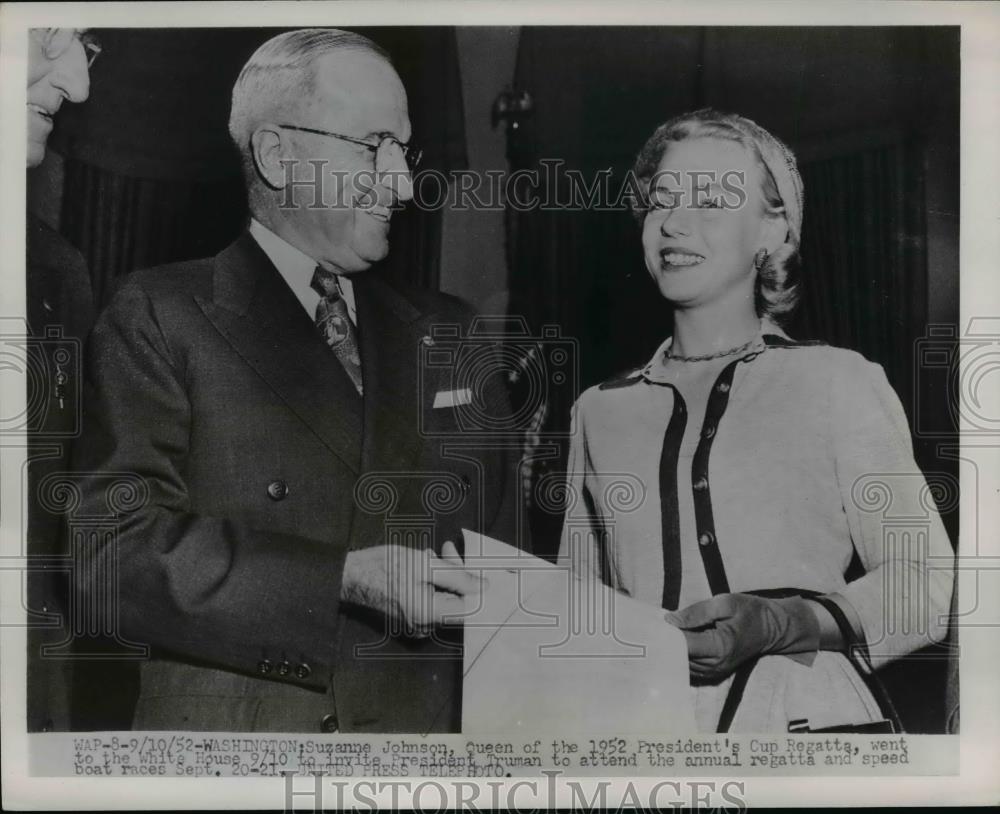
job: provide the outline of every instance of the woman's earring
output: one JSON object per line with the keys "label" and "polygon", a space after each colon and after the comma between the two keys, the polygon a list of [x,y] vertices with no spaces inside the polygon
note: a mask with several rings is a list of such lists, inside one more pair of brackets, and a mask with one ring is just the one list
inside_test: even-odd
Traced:
{"label": "woman's earring", "polygon": [[756,271],[760,271],[766,263],[769,255],[765,248],[760,248],[756,253],[754,257],[754,267]]}

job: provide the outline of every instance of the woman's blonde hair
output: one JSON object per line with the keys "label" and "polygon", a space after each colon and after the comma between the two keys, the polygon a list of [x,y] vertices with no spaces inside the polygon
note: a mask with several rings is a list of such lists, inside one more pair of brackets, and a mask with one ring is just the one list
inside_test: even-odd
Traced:
{"label": "woman's blonde hair", "polygon": [[[638,154],[633,170],[634,175],[645,191],[656,173],[663,156],[671,143],[696,138],[716,138],[737,142],[753,155],[761,169],[763,198],[769,211],[782,214],[788,226],[786,240],[759,268],[755,285],[755,304],[758,315],[779,321],[791,314],[799,300],[800,242],[803,205],[803,187],[794,155],[786,145],[751,120],[737,115],[706,108],[678,116],[659,126],[646,142]],[[647,200],[635,200],[632,211],[641,222],[649,211]]]}

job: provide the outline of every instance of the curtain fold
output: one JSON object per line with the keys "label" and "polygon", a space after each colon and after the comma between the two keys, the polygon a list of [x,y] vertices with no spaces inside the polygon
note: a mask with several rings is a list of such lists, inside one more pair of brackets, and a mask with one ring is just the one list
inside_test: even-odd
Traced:
{"label": "curtain fold", "polygon": [[[419,171],[433,171],[445,174],[468,167],[461,79],[455,30],[451,27],[403,28],[375,27],[356,30],[377,42],[390,53],[407,92],[413,135],[411,141],[425,152]],[[389,256],[379,264],[378,272],[391,280],[438,289],[440,282],[440,263],[442,239],[442,209],[422,210],[412,203],[393,215]]]}
{"label": "curtain fold", "polygon": [[102,307],[113,293],[116,279],[131,271],[176,261],[212,255],[224,248],[243,228],[246,218],[246,201],[241,180],[237,178],[215,183],[130,177],[74,159],[68,159],[66,165],[61,230],[87,257],[96,304]]}
{"label": "curtain fold", "polygon": [[859,149],[846,154],[802,163],[800,168],[807,193],[802,239],[803,295],[800,308],[790,328],[792,335],[825,340],[830,344],[855,349],[882,366],[910,416],[914,414],[913,350],[915,341],[923,335],[927,317],[927,276],[924,230],[920,208],[906,202],[924,200],[919,146],[901,141]]}

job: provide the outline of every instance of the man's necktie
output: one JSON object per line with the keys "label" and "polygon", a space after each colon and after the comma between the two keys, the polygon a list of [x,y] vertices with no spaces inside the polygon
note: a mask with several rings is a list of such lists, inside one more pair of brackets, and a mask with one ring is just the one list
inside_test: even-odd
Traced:
{"label": "man's necktie", "polygon": [[347,305],[341,293],[338,276],[334,273],[317,266],[310,286],[321,295],[316,311],[315,320],[317,327],[353,382],[359,394],[363,393],[361,362],[358,347],[356,329],[349,315]]}

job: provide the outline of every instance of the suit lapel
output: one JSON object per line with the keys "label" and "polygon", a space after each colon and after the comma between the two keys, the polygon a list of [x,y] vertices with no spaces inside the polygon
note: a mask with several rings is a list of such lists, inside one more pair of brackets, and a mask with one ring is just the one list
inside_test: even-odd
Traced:
{"label": "suit lapel", "polygon": [[359,440],[362,434],[361,400],[348,376],[316,331],[314,324],[264,252],[249,234],[245,234],[217,257],[214,270],[212,302],[198,301],[204,313],[236,351],[333,453],[355,472],[359,470]]}

